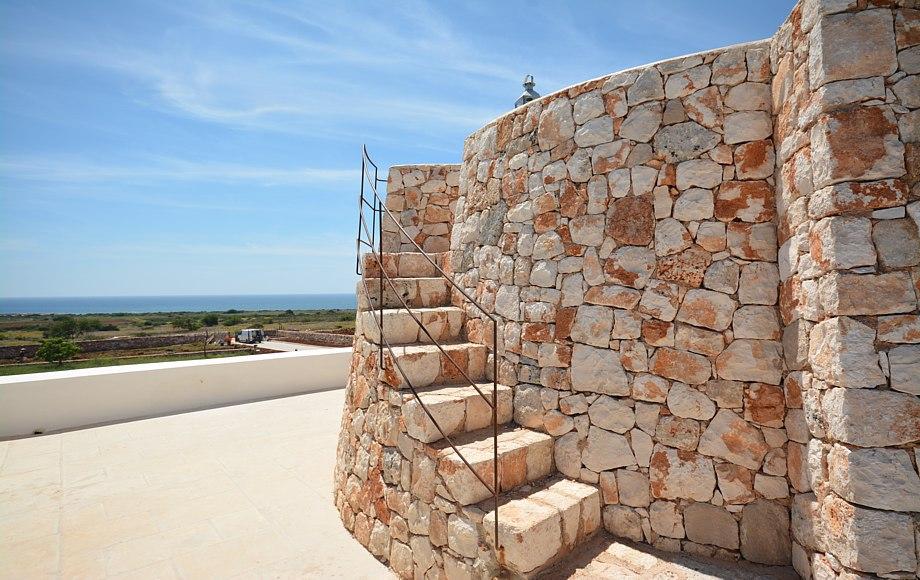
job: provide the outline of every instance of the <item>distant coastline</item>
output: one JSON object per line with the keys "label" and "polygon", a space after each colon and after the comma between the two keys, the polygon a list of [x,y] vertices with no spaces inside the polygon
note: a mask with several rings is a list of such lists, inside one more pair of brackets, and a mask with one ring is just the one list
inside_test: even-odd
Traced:
{"label": "distant coastline", "polygon": [[231,309],[244,311],[275,310],[354,309],[356,305],[355,294],[285,294],[153,296],[46,297],[30,298],[24,297],[0,298],[0,314],[98,314],[176,312],[223,312]]}

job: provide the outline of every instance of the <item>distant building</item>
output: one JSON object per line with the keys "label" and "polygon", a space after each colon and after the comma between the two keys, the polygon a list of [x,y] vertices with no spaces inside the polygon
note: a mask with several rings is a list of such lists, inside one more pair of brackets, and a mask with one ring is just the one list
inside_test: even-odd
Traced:
{"label": "distant building", "polygon": [[515,108],[539,98],[540,96],[533,88],[535,85],[533,76],[528,74],[524,77],[523,86],[524,90],[515,103]]}

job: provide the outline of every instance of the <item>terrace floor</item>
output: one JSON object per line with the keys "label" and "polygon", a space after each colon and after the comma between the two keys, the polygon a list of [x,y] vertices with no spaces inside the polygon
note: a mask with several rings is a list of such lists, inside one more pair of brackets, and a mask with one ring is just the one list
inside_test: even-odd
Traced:
{"label": "terrace floor", "polygon": [[[0,441],[0,578],[343,578],[389,578],[393,575],[344,530],[332,503],[332,476],[344,390],[336,390],[9,441]],[[549,573],[550,578],[773,578],[794,576],[788,569],[750,568],[658,552],[641,546],[632,548],[603,533],[574,558]]]}

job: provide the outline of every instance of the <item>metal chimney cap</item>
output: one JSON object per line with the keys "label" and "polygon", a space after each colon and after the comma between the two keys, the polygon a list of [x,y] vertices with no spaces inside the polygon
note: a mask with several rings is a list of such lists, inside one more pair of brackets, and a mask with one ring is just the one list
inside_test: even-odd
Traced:
{"label": "metal chimney cap", "polygon": [[533,88],[535,84],[533,76],[529,74],[524,76],[523,86],[524,90],[515,103],[515,108],[539,98],[540,96]]}

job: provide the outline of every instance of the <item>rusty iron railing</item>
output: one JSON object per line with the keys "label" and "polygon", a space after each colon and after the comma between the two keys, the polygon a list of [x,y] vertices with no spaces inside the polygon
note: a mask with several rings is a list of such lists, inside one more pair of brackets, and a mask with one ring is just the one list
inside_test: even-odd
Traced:
{"label": "rusty iron railing", "polygon": [[[366,145],[362,150],[358,229],[356,244],[356,273],[361,279],[368,307],[372,307],[370,289],[364,276],[362,258],[362,247],[366,247],[378,268],[378,308],[369,311],[379,310],[379,316],[372,315],[378,330],[379,369],[385,370],[384,348],[389,353],[392,363],[427,416],[443,438],[465,465],[492,495],[495,513],[494,532],[496,555],[502,562],[502,551],[499,545],[498,495],[500,491],[498,449],[498,401],[497,366],[498,322],[494,315],[485,310],[482,305],[457,284],[453,279],[405,230],[398,219],[386,206],[377,189],[377,185],[388,181],[378,176],[378,166],[370,159]],[[476,471],[439,424],[400,365],[391,345],[386,338],[384,330],[385,281],[401,304],[396,310],[404,309],[429,339],[491,408],[491,421],[493,444],[493,469],[491,485]],[[414,247],[455,290],[492,322],[492,392],[490,399],[467,373],[447,352],[416,315],[398,290],[384,264],[383,227],[384,216],[388,217],[400,235],[409,241]],[[370,230],[365,215],[366,207],[371,211]]]}

